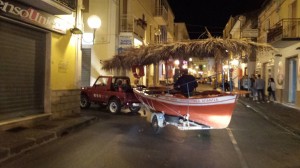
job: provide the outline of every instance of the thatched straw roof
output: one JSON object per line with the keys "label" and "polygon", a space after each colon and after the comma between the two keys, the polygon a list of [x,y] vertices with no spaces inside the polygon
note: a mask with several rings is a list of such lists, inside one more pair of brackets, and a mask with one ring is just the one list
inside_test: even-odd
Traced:
{"label": "thatched straw roof", "polygon": [[232,39],[212,38],[211,38],[194,41],[182,42],[144,46],[142,46],[139,48],[128,48],[120,54],[114,56],[112,59],[104,61],[103,69],[107,70],[114,69],[122,69],[120,68],[130,69],[134,65],[148,65],[173,58],[174,59],[184,59],[186,60],[190,57],[204,58],[207,57],[218,57],[225,58],[229,55],[224,51],[228,51],[235,55],[238,54],[240,55],[242,52],[249,53],[248,56],[253,50],[260,51],[269,51],[274,49],[273,47],[267,44],[262,44],[244,40]]}

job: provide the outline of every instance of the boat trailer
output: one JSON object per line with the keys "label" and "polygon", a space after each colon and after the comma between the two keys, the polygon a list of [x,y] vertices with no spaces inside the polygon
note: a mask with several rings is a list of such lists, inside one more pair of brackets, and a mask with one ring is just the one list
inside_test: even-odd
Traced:
{"label": "boat trailer", "polygon": [[152,110],[151,115],[151,120],[150,118],[151,125],[155,134],[159,134],[163,127],[164,127],[168,125],[172,125],[176,127],[180,130],[205,130],[212,129],[214,128],[205,125],[194,122],[189,120],[189,116],[188,114],[185,116],[180,117],[178,116],[173,116],[167,115],[162,112],[153,112]]}

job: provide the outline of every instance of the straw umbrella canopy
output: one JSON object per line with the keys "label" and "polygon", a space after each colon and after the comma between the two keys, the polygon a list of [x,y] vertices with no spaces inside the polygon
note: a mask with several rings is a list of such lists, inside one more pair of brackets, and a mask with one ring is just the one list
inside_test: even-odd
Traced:
{"label": "straw umbrella canopy", "polygon": [[107,70],[116,69],[120,69],[125,68],[123,62],[122,64],[122,60],[123,60],[125,56],[123,55],[114,55],[112,59],[108,60],[104,60],[103,63],[102,69]]}
{"label": "straw umbrella canopy", "polygon": [[151,46],[141,46],[140,48],[136,48],[132,47],[124,49],[125,50],[120,53],[115,55],[110,59],[108,60],[104,60],[103,63],[102,69],[106,70],[117,69],[129,69],[134,65],[145,65],[145,63],[143,63],[145,59],[147,54],[149,54]]}
{"label": "straw umbrella canopy", "polygon": [[102,68],[106,70],[116,68],[122,68],[129,69],[135,65],[148,65],[157,63],[160,61],[165,61],[171,59],[184,59],[186,60],[190,57],[194,57],[201,58],[210,57],[223,58],[228,57],[228,52],[235,54],[240,54],[244,52],[250,53],[254,50],[259,51],[266,51],[275,50],[271,45],[265,44],[257,43],[249,41],[237,39],[229,39],[215,38],[211,37],[206,39],[192,41],[163,44],[144,46],[139,47],[141,48],[129,48],[120,54],[115,56],[111,59],[104,62],[104,66]]}

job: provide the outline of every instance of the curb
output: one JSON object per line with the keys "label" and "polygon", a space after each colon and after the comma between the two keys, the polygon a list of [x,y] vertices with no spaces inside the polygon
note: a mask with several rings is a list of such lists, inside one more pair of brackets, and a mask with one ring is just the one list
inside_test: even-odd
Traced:
{"label": "curb", "polygon": [[55,140],[65,135],[69,134],[89,125],[90,125],[99,119],[95,116],[81,116],[79,117],[70,117],[62,119],[56,120],[50,120],[43,123],[35,127],[31,128],[19,128],[6,131],[1,131],[0,134],[1,139],[0,140],[0,163],[13,158],[25,152],[46,144]]}
{"label": "curb", "polygon": [[282,121],[276,118],[266,114],[264,111],[259,108],[254,107],[254,106],[250,104],[252,103],[248,103],[244,100],[238,99],[239,102],[252,110],[261,116],[265,119],[273,124],[278,127],[299,138],[300,138],[300,131],[297,130],[287,124],[286,124]]}

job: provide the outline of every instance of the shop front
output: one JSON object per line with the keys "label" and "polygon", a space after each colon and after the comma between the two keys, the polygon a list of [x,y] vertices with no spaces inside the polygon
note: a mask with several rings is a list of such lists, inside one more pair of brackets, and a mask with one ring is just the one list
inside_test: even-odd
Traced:
{"label": "shop front", "polygon": [[0,123],[10,123],[23,120],[50,116],[51,112],[51,85],[51,76],[51,42],[53,33],[63,37],[66,33],[66,28],[63,24],[63,20],[51,14],[39,10],[31,6],[15,2],[16,1],[0,0],[0,80]]}
{"label": "shop front", "polygon": [[11,118],[27,116],[27,115],[43,113],[44,109],[45,81],[45,62],[46,52],[45,54],[46,37],[45,32],[35,30],[2,20],[0,21],[0,48],[1,52],[0,71],[0,76],[1,80],[0,85],[1,88],[0,93],[1,97],[0,106],[0,120],[11,119]]}

